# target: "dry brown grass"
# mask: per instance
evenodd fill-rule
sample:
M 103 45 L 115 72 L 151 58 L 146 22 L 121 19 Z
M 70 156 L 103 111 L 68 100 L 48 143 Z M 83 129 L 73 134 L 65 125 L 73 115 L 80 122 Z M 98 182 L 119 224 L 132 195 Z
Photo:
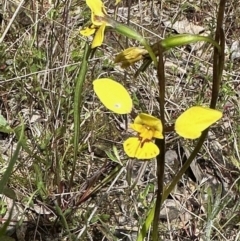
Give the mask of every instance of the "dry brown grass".
M 141 63 L 124 70 L 113 64 L 114 56 L 126 46 L 126 40 L 112 32 L 107 33 L 104 44 L 90 61 L 88 74 L 85 82 L 83 95 L 84 103 L 81 114 L 81 133 L 79 139 L 79 158 L 74 176 L 74 184 L 69 191 L 69 179 L 71 175 L 73 158 L 73 101 L 75 80 L 80 68 L 84 44 L 84 40 L 79 34 L 79 28 L 85 24 L 90 16 L 84 1 L 75 1 L 57 2 L 53 6 L 47 1 L 38 1 L 28 0 L 20 10 L 0 45 L 0 112 L 7 120 L 11 127 L 16 128 L 20 123 L 19 115 L 23 116 L 26 127 L 25 133 L 27 140 L 9 182 L 9 187 L 16 193 L 18 213 L 11 224 L 15 227 L 17 221 L 21 219 L 20 226 L 12 231 L 11 236 L 19 240 L 136 240 L 137 229 L 143 222 L 154 200 L 156 179 L 154 162 L 139 162 L 127 159 L 122 150 L 122 142 L 129 134 L 124 127 L 141 111 L 159 115 L 156 69 L 151 67 L 134 79 L 134 75 Z M 239 122 L 240 116 L 239 89 L 240 83 L 239 62 L 231 62 L 229 48 L 239 35 L 239 5 L 237 0 L 228 3 L 225 16 L 226 50 L 226 64 L 217 108 L 224 111 L 224 117 L 212 130 L 192 168 L 183 178 L 165 204 L 161 213 L 159 232 L 163 240 L 205 240 L 206 228 L 213 227 L 210 240 L 238 240 L 240 235 L 238 230 L 239 218 L 239 160 L 240 138 Z M 196 51 L 189 46 L 172 50 L 167 53 L 165 58 L 167 83 L 166 90 L 166 115 L 168 123 L 173 123 L 177 116 L 188 107 L 197 104 L 209 105 L 211 90 L 212 66 L 212 50 L 207 44 Z M 137 29 L 153 43 L 157 40 L 172 34 L 172 28 L 164 26 L 163 22 L 167 20 L 173 23 L 185 19 L 204 28 L 209 34 L 213 35 L 216 22 L 217 1 L 195 1 L 191 3 L 176 1 L 140 1 L 132 3 L 130 14 L 130 24 Z M 99 102 L 93 92 L 91 81 L 99 76 L 110 77 L 122 82 L 130 91 L 135 101 L 134 112 L 126 119 L 108 112 Z M 183 140 L 170 132 L 167 137 L 168 161 L 166 168 L 166 183 L 170 180 L 195 144 Z M 17 137 L 0 133 L 1 168 L 3 173 L 16 145 Z M 3 19 L 1 25 L 1 34 L 6 29 L 17 7 L 13 1 L 2 1 Z M 113 7 L 112 1 L 108 1 L 109 12 L 122 22 L 127 23 L 128 11 L 125 0 L 117 9 Z M 129 39 L 128 46 L 134 46 L 139 44 Z M 116 149 L 120 158 L 120 165 L 116 153 Z M 221 186 L 224 189 L 222 193 L 218 190 Z M 201 180 L 196 175 L 196 169 L 200 176 Z

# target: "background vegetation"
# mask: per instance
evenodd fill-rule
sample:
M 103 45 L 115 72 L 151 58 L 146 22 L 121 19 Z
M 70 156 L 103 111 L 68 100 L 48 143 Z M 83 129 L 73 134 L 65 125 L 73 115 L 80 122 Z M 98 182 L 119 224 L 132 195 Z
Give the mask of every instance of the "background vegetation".
M 127 46 L 138 46 L 136 41 L 126 39 L 113 32 L 107 32 L 103 46 L 97 50 L 90 62 L 86 80 L 83 87 L 82 97 L 84 103 L 79 114 L 81 119 L 78 152 L 76 167 L 73 169 L 74 151 L 73 110 L 76 79 L 79 73 L 82 61 L 85 42 L 78 31 L 89 22 L 90 12 L 84 1 L 25 1 L 2 0 L 0 52 L 0 113 L 16 134 L 0 132 L 0 153 L 1 177 L 5 172 L 12 160 L 16 162 L 0 201 L 0 211 L 2 223 L 9 221 L 6 236 L 1 236 L 2 240 L 29 240 L 136 240 L 137 231 L 144 221 L 154 201 L 156 189 L 156 167 L 154 162 L 141 162 L 128 159 L 122 150 L 122 142 L 130 134 L 126 126 L 141 111 L 158 116 L 159 112 L 156 70 L 151 66 L 136 78 L 134 76 L 141 62 L 125 70 L 114 64 L 114 56 Z M 219 97 L 218 109 L 224 111 L 224 117 L 211 130 L 198 156 L 163 206 L 160 216 L 159 236 L 164 240 L 240 240 L 239 226 L 240 218 L 239 187 L 240 108 L 239 95 L 240 91 L 239 50 L 240 8 L 237 0 L 227 2 L 225 13 L 225 28 L 226 40 L 225 65 L 222 84 Z M 176 1 L 123 1 L 116 7 L 113 0 L 106 2 L 109 14 L 121 22 L 128 22 L 152 43 L 162 38 L 179 32 L 179 22 L 185 20 L 184 30 L 188 27 L 203 34 L 214 35 L 218 5 L 218 1 L 195 0 L 190 2 Z M 175 119 L 184 109 L 196 104 L 208 105 L 211 93 L 212 69 L 212 49 L 208 44 L 187 46 L 169 51 L 165 56 L 166 76 L 166 114 L 169 123 L 173 123 Z M 110 77 L 122 82 L 129 89 L 134 100 L 134 110 L 127 120 L 106 110 L 95 96 L 92 87 L 92 80 L 101 77 Z M 167 143 L 165 181 L 169 182 L 194 147 L 194 142 L 185 141 L 176 135 L 169 132 Z M 21 143 L 21 151 L 16 143 Z M 1 228 L 3 235 L 5 226 Z

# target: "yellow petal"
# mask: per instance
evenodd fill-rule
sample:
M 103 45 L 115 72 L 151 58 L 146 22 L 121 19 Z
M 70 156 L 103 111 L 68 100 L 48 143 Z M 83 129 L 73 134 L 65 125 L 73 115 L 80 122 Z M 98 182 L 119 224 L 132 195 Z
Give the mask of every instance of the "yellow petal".
M 85 28 L 81 30 L 80 29 L 80 34 L 84 36 L 89 36 L 95 33 L 96 29 L 97 28 L 91 27 L 87 27 Z
M 104 21 L 100 18 L 103 17 L 106 15 L 106 11 L 103 2 L 100 0 L 86 0 L 86 3 L 91 10 L 91 17 L 92 23 L 98 26 L 100 26 Z
M 139 133 L 140 133 L 144 132 L 145 128 L 144 125 L 140 124 L 137 124 L 133 123 L 135 124 L 130 124 L 130 128 Z
M 102 45 L 104 37 L 104 33 L 106 25 L 105 23 L 103 24 L 102 24 L 96 32 L 92 43 L 91 48 L 95 48 Z
M 104 14 L 105 11 L 103 2 L 100 0 L 86 0 L 86 3 L 91 10 L 94 15 L 101 16 L 102 16 L 103 18 Z
M 153 136 L 154 138 L 163 139 L 164 138 L 162 132 L 161 130 L 161 132 L 156 130 L 155 131 Z
M 126 154 L 130 157 L 140 159 L 150 159 L 156 157 L 160 152 L 158 147 L 152 142 L 147 142 L 141 143 L 141 142 L 138 137 L 129 137 L 123 144 L 124 150 Z
M 195 139 L 201 136 L 202 131 L 206 129 L 211 125 L 217 121 L 222 117 L 222 113 L 220 111 L 208 108 L 207 107 L 195 106 L 196 107 L 192 107 L 187 110 L 177 118 L 175 125 L 175 129 L 178 134 L 184 138 Z
M 142 139 L 142 141 L 149 141 L 153 139 L 155 130 L 152 128 L 145 125 L 137 124 L 131 124 L 130 127 L 134 130 L 139 133 L 139 135 Z
M 102 78 L 93 81 L 94 90 L 96 94 L 105 107 L 114 112 L 120 114 L 126 114 L 131 112 L 132 108 L 132 100 L 127 90 L 119 83 L 113 80 L 106 78 Z
M 154 134 L 154 137 L 162 139 L 163 138 L 162 131 L 162 125 L 161 120 L 151 115 L 143 113 L 141 113 L 135 118 L 134 123 L 135 124 L 139 124 L 146 125 L 146 126 L 154 128 L 156 131 L 156 137 Z

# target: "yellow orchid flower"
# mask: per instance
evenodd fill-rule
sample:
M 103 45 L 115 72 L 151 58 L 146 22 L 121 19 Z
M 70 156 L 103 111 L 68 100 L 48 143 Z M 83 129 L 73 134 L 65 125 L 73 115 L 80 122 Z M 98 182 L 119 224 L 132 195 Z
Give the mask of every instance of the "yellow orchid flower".
M 162 125 L 161 121 L 153 116 L 144 113 L 140 113 L 135 119 L 133 124 L 130 125 L 131 128 L 137 132 L 138 132 L 138 137 L 131 137 L 126 140 L 123 145 L 124 149 L 124 150 L 129 157 L 134 157 L 138 159 L 150 159 L 156 157 L 159 153 L 160 151 L 156 144 L 152 142 L 154 138 L 164 139 L 162 138 L 164 138 L 162 134 Z
M 106 26 L 112 26 L 103 18 L 107 15 L 103 2 L 100 0 L 86 0 L 86 3 L 91 10 L 91 17 L 92 25 L 81 30 L 80 29 L 80 34 L 84 36 L 89 36 L 95 34 L 94 38 L 93 39 L 91 47 L 94 48 L 101 46 L 104 38 L 104 34 Z
M 140 113 L 130 125 L 131 128 L 139 134 L 135 137 L 131 137 L 124 141 L 123 146 L 125 153 L 130 157 L 140 159 L 150 159 L 156 157 L 160 152 L 158 146 L 153 142 L 155 138 L 161 139 L 165 138 L 162 133 L 163 127 L 160 119 L 148 114 Z M 201 136 L 202 132 L 222 117 L 222 113 L 220 111 L 206 107 L 198 106 L 193 106 L 180 115 L 177 119 L 175 125 L 175 131 L 182 137 L 190 139 L 195 139 Z M 93 80 L 94 91 L 106 108 L 118 114 L 126 114 L 131 112 L 132 108 L 132 100 L 127 90 L 119 83 L 113 80 L 105 78 Z
M 137 132 L 138 132 L 143 141 L 147 140 L 151 140 L 154 138 L 156 138 L 163 139 L 162 130 L 162 125 L 161 120 L 151 115 L 143 113 L 140 113 L 135 119 L 133 124 L 130 125 L 131 128 Z
M 138 47 L 130 47 L 119 53 L 115 58 L 114 62 L 117 63 L 121 63 L 121 67 L 123 68 L 127 68 L 128 67 L 134 63 L 142 59 L 143 59 L 144 55 L 145 55 L 149 52 L 148 51 L 142 48 Z

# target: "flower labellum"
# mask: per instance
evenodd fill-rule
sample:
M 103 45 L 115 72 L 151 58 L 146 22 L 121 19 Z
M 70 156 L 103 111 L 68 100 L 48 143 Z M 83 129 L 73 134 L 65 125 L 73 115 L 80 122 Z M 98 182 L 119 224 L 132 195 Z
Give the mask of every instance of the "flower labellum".
M 161 121 L 153 116 L 144 113 L 140 113 L 135 119 L 133 124 L 129 126 L 138 133 L 138 137 L 131 137 L 126 140 L 123 145 L 124 149 L 124 150 L 129 157 L 140 159 L 150 159 L 155 157 L 161 152 L 155 143 L 153 143 L 153 139 L 156 138 L 162 139 L 164 138 L 162 134 L 162 125 Z

